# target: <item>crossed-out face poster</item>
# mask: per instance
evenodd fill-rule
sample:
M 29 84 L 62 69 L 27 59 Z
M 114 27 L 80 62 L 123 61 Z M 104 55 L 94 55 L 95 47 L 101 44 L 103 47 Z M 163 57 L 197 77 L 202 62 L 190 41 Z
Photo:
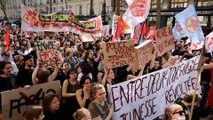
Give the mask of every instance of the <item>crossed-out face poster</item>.
M 101 16 L 96 17 L 85 21 L 81 21 L 69 10 L 60 11 L 50 14 L 42 14 L 35 11 L 30 8 L 23 5 L 21 5 L 21 10 L 22 26 L 22 30 L 24 31 L 28 31 L 41 32 L 46 31 L 61 32 L 68 31 L 76 33 L 87 33 L 94 34 L 96 35 L 100 33 L 101 36 L 102 26 L 102 21 Z

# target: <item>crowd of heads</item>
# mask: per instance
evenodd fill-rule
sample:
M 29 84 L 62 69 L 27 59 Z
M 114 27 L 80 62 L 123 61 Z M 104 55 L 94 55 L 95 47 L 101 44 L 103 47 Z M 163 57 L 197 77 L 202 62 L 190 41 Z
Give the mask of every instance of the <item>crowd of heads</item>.
M 52 32 L 44 32 L 40 33 L 34 32 L 22 32 L 20 28 L 15 26 L 10 29 L 10 39 L 8 48 L 7 49 L 3 38 L 5 37 L 6 29 L 0 29 L 0 55 L 1 53 L 0 61 L 0 75 L 8 76 L 12 73 L 14 78 L 18 81 L 18 77 L 24 69 L 27 70 L 32 70 L 31 75 L 31 80 L 21 85 L 13 81 L 13 88 L 23 87 L 26 85 L 34 85 L 56 80 L 60 80 L 62 91 L 62 98 L 67 98 L 79 96 L 83 97 L 76 103 L 82 105 L 86 104 L 85 99 L 90 101 L 90 102 L 94 100 L 99 103 L 104 103 L 107 99 L 107 84 L 111 85 L 131 79 L 137 76 L 142 75 L 175 65 L 175 64 L 191 58 L 199 54 L 200 50 L 190 50 L 190 42 L 188 43 L 186 38 L 175 41 L 175 49 L 166 53 L 162 56 L 157 56 L 152 64 L 150 61 L 145 67 L 141 74 L 139 70 L 134 69 L 134 65 L 128 65 L 113 69 L 105 68 L 103 52 L 100 46 L 102 42 L 111 42 L 111 36 L 94 37 L 94 42 L 84 42 L 78 34 L 67 32 L 56 33 Z M 52 68 L 45 68 L 37 59 L 34 42 L 41 40 L 56 40 L 55 45 L 55 49 L 59 52 L 62 57 L 62 63 Z M 32 105 L 27 108 L 23 115 L 28 120 L 39 120 L 43 118 L 46 111 L 57 111 L 60 107 L 60 97 L 54 94 L 46 94 L 43 99 L 43 106 Z M 173 104 L 165 108 L 163 120 L 169 120 L 175 118 L 182 118 L 184 113 L 182 107 L 177 104 Z M 76 111 L 72 117 L 76 120 L 81 120 L 84 118 L 88 120 L 92 118 L 94 113 L 90 114 L 90 109 L 81 108 Z M 187 103 L 191 103 L 192 99 L 187 93 L 183 99 Z M 72 92 L 68 92 L 69 84 L 76 85 L 76 89 Z M 209 63 L 211 60 L 211 54 L 205 54 L 206 58 L 204 62 Z M 129 35 L 122 37 L 127 40 L 128 36 Z M 80 89 L 82 90 L 76 93 Z M 115 78 L 119 77 L 119 79 Z M 81 104 L 83 100 L 83 104 Z

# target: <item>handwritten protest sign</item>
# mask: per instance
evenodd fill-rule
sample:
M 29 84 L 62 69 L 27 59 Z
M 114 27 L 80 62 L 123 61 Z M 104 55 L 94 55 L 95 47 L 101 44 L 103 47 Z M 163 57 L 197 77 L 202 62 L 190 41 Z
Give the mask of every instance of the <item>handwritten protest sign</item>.
M 86 34 L 81 34 L 80 36 L 83 42 L 93 42 L 94 41 L 91 35 L 92 34 L 88 34 L 84 33 Z
M 56 65 L 60 64 L 62 60 L 60 53 L 55 49 L 55 42 L 57 41 L 51 40 L 43 40 L 39 41 L 36 41 L 34 42 L 37 53 L 38 59 L 42 64 L 43 65 L 47 68 L 48 67 L 54 67 Z
M 83 32 L 93 34 L 101 33 L 102 27 L 102 21 L 101 16 L 96 17 L 85 21 L 81 21 L 73 14 L 71 10 L 67 10 L 59 11 L 54 13 L 48 14 L 43 14 L 39 13 L 32 9 L 26 6 L 22 5 L 21 6 L 21 11 L 22 25 L 22 29 L 23 31 L 27 31 L 42 32 L 46 30 L 46 31 L 61 32 L 68 31 L 80 34 L 81 33 Z
M 152 59 L 153 55 L 153 49 L 152 40 L 146 40 L 146 41 L 136 47 L 135 46 L 136 52 L 136 58 L 137 62 L 136 62 L 138 69 L 144 68 L 147 63 Z
M 132 79 L 132 80 L 117 84 L 110 86 L 110 99 L 114 108 L 114 115 L 113 113 L 114 120 L 151 120 L 163 114 L 165 107 L 173 103 L 178 97 L 182 97 L 189 91 L 194 90 L 196 80 L 195 75 L 197 71 L 198 61 L 199 63 L 199 57 L 195 57 L 171 67 L 142 76 Z M 200 85 L 198 89 L 200 92 Z
M 132 40 L 127 40 L 129 41 L 124 41 L 109 43 L 102 43 L 102 45 L 101 45 L 103 50 L 104 60 L 104 62 L 107 68 L 113 68 L 129 64 L 130 63 L 132 63 L 136 61 L 134 45 L 134 41 Z
M 2 97 L 2 106 L 3 120 L 22 120 L 24 119 L 22 116 L 23 113 L 26 108 L 27 105 L 36 104 L 42 104 L 42 100 L 45 94 L 48 93 L 55 93 L 60 96 L 60 90 L 61 90 L 59 81 L 52 81 L 54 82 L 50 82 L 42 84 L 32 86 L 28 88 L 22 88 L 4 92 L 1 93 Z
M 172 31 L 172 26 L 168 26 L 163 28 L 162 28 L 156 31 L 156 36 L 155 34 L 156 42 L 156 50 L 158 55 L 161 56 L 168 51 L 173 49 L 175 48 L 174 39 Z

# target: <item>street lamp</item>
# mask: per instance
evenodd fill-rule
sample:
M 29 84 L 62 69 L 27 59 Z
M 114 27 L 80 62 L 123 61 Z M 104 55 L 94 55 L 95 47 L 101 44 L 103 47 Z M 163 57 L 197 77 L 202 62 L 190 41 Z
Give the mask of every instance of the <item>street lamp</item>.
M 107 23 L 106 22 L 106 1 L 104 0 L 104 2 L 102 6 L 102 16 L 103 24 Z
M 94 13 L 93 8 L 93 0 L 90 0 L 90 17 L 93 17 Z

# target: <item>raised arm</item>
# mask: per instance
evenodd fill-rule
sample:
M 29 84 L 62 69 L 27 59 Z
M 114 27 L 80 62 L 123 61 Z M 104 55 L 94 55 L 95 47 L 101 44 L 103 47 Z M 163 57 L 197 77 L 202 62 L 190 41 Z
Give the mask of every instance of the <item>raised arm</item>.
M 32 77 L 32 81 L 33 85 L 37 84 L 38 83 L 37 76 L 39 69 L 39 65 L 37 65 L 33 72 Z
M 209 63 L 211 64 L 205 64 L 203 65 L 203 69 L 209 69 L 213 68 L 213 63 Z
M 55 80 L 56 77 L 58 73 L 59 69 L 58 65 L 55 65 L 53 73 L 48 77 L 48 82 L 51 81 Z
M 84 107 L 86 103 L 86 101 L 88 97 L 87 93 L 85 91 L 86 90 L 80 89 L 76 91 L 76 98 L 78 102 L 78 105 L 79 103 L 80 107 Z M 82 94 L 84 92 L 84 95 L 82 99 Z
M 109 70 L 105 67 L 107 66 L 104 66 L 104 72 L 105 70 L 104 76 L 101 82 L 101 83 L 104 87 L 106 83 L 106 78 Z

